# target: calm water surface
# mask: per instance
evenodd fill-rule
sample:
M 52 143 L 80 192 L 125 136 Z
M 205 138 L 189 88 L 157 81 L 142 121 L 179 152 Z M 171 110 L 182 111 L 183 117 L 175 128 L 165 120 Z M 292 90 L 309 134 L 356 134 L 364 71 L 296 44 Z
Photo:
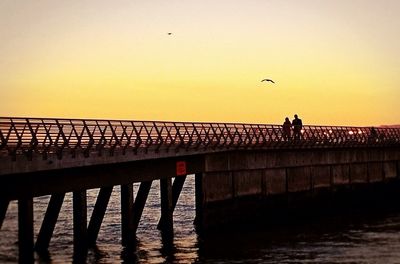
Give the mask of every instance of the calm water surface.
M 193 224 L 195 214 L 194 197 L 194 178 L 189 175 L 174 213 L 174 239 L 169 241 L 163 240 L 156 227 L 160 216 L 159 189 L 158 182 L 154 182 L 141 221 L 137 235 L 138 245 L 135 250 L 124 250 L 121 245 L 119 201 L 119 188 L 115 187 L 99 236 L 96 249 L 90 250 L 87 262 L 92 263 L 386 263 L 400 263 L 400 213 L 365 215 L 316 220 L 311 223 L 288 227 L 265 228 L 259 227 L 238 231 L 222 232 L 204 237 L 200 237 L 196 234 Z M 49 249 L 51 256 L 36 256 L 36 263 L 72 263 L 72 207 L 70 192 L 66 197 Z M 17 202 L 11 202 L 0 235 L 0 263 L 17 263 L 18 250 L 17 243 Z M 50 197 L 35 198 L 35 233 L 37 236 Z M 89 190 L 88 195 L 88 217 L 90 216 L 99 190 Z M 136 191 L 139 186 L 135 184 Z

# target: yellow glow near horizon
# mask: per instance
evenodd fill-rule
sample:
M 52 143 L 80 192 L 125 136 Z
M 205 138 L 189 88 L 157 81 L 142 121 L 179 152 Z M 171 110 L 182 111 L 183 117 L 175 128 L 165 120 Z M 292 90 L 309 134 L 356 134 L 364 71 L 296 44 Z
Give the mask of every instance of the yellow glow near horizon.
M 0 45 L 0 116 L 134 119 L 263 123 L 282 123 L 285 117 L 298 113 L 306 124 L 351 125 L 400 124 L 400 114 L 398 110 L 399 86 L 400 52 L 398 48 L 400 23 L 397 18 L 400 2 L 389 0 L 382 4 L 375 1 L 322 3 L 309 0 L 300 3 L 291 0 L 279 1 L 255 1 L 251 3 L 237 0 L 213 2 L 180 1 L 141 3 L 126 1 L 109 2 L 105 1 L 57 3 L 50 1 L 25 4 L 7 1 L 0 4 L 0 35 L 4 41 Z M 266 77 L 274 79 L 276 84 L 259 82 Z

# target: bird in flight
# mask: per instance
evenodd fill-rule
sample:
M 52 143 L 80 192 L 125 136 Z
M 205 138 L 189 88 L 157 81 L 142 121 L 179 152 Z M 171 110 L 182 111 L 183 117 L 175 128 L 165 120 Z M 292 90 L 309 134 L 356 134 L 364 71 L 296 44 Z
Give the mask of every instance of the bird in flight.
M 261 81 L 261 82 L 265 82 L 263 81 L 275 83 L 273 80 L 269 79 L 264 79 L 262 80 Z

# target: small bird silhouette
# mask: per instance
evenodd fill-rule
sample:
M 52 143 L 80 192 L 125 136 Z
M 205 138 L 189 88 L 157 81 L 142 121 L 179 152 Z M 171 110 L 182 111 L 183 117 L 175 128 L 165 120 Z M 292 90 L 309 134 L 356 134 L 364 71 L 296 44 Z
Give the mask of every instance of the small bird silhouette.
M 172 35 L 172 33 L 170 32 L 166 33 L 169 35 Z
M 260 82 L 264 82 L 265 81 L 275 83 L 273 80 L 269 79 L 264 79 Z

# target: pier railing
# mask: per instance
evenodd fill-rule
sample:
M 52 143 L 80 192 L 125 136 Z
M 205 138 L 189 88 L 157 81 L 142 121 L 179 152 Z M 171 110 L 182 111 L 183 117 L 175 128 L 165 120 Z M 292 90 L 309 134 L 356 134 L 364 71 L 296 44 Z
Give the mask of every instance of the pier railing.
M 103 120 L 64 119 L 0 117 L 0 156 L 10 156 L 14 159 L 19 155 L 25 155 L 29 160 L 34 155 L 41 155 L 45 160 L 50 153 L 56 154 L 61 159 L 65 154 L 73 157 L 79 153 L 87 156 L 96 154 L 101 155 L 105 154 L 112 155 L 117 151 L 124 154 L 128 152 L 135 153 L 139 151 L 146 153 L 150 152 L 187 151 L 193 152 L 200 151 L 211 151 L 229 149 L 299 148 L 327 147 L 400 145 L 400 128 L 324 126 L 303 126 L 300 139 L 294 139 L 293 134 L 289 137 L 283 134 L 282 125 L 225 123 L 208 123 L 149 121 Z

